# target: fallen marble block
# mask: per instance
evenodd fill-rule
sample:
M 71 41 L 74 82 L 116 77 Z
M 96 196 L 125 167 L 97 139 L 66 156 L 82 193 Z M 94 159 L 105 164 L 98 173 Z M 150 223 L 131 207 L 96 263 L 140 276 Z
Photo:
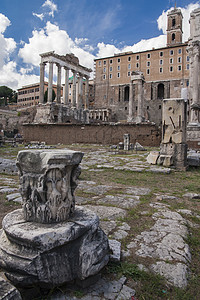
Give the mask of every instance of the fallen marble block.
M 6 215 L 3 220 L 2 225 L 3 228 L 0 233 L 0 267 L 4 270 L 7 277 L 14 285 L 24 287 L 36 284 L 49 288 L 69 282 L 75 279 L 84 280 L 90 276 L 96 275 L 109 261 L 109 245 L 107 237 L 103 231 L 99 227 L 99 219 L 95 213 L 80 206 L 76 208 L 72 217 L 68 220 L 60 223 L 46 224 L 40 224 L 32 222 L 27 222 L 24 220 L 23 213 L 21 209 L 16 210 Z

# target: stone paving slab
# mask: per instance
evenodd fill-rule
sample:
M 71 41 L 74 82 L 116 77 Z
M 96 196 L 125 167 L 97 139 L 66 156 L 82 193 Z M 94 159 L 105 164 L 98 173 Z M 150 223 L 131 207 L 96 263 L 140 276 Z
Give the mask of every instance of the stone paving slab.
M 124 210 L 120 208 L 112 207 L 108 207 L 100 205 L 96 206 L 90 205 L 86 205 L 83 207 L 89 208 L 87 209 L 91 210 L 97 214 L 100 219 L 104 219 L 115 220 L 120 217 L 125 217 L 127 212 Z
M 97 203 L 100 204 L 111 204 L 121 208 L 125 208 L 126 209 L 137 206 L 140 202 L 139 199 L 141 198 L 138 196 L 131 196 L 133 197 L 126 195 L 115 195 L 117 196 L 110 195 L 106 195 L 105 197 L 98 200 Z
M 123 276 L 118 280 L 112 280 L 112 281 L 101 278 L 97 283 L 83 290 L 84 296 L 77 297 L 75 296 L 71 297 L 69 293 L 65 292 L 59 292 L 51 296 L 50 300 L 79 300 L 77 299 L 86 300 L 128 300 L 135 295 L 135 290 L 132 289 L 125 285 L 126 279 L 127 278 Z

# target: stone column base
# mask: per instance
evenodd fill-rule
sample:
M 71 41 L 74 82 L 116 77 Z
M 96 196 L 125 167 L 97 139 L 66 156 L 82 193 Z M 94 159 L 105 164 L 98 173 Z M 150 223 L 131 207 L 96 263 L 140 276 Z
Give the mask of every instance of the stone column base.
M 103 231 L 99 228 L 99 220 L 96 214 L 82 207 L 77 207 L 73 216 L 68 221 L 59 223 L 49 224 L 42 224 L 31 222 L 26 222 L 23 217 L 23 213 L 21 209 L 16 210 L 6 215 L 3 221 L 3 229 L 0 234 L 0 267 L 4 270 L 7 277 L 14 285 L 21 287 L 29 286 L 36 284 L 46 288 L 51 288 L 75 280 L 84 280 L 89 277 L 97 274 L 109 261 L 109 246 L 107 237 Z

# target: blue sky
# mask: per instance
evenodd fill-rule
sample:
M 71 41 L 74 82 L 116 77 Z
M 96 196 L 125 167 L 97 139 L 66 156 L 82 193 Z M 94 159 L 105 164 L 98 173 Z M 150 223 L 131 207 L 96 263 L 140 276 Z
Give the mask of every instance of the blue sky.
M 137 2 L 132 0 L 103 0 L 99 1 L 91 0 L 36 0 L 32 1 L 24 0 L 1 0 L 0 7 L 0 85 L 6 85 L 14 89 L 20 88 L 23 85 L 34 83 L 39 81 L 39 64 L 40 60 L 39 53 L 54 50 L 59 54 L 64 54 L 72 52 L 79 57 L 80 63 L 88 67 L 93 67 L 93 62 L 94 58 L 108 56 L 121 51 L 137 51 L 150 49 L 153 47 L 161 47 L 166 45 L 166 21 L 167 11 L 174 6 L 175 1 L 169 0 L 157 1 L 141 0 Z M 184 16 L 184 39 L 187 40 L 189 33 L 189 27 L 188 20 L 190 12 L 199 6 L 199 1 L 177 1 L 177 7 L 180 7 Z

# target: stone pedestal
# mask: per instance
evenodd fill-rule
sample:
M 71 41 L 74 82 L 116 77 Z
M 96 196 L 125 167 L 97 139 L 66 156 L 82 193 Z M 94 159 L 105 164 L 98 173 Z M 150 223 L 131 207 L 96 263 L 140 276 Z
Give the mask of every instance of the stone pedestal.
M 91 276 L 95 275 L 108 263 L 109 257 L 109 246 L 107 237 L 103 231 L 99 228 L 99 220 L 96 214 L 82 207 L 75 208 L 75 199 L 74 192 L 77 186 L 77 180 L 80 174 L 79 164 L 84 154 L 76 151 L 64 150 L 31 150 L 19 151 L 17 159 L 17 164 L 20 174 L 20 190 L 23 202 L 22 209 L 16 210 L 8 214 L 4 217 L 0 234 L 0 267 L 4 270 L 7 277 L 14 284 L 21 287 L 31 286 L 35 284 L 49 288 L 67 283 L 73 280 L 84 280 Z
M 0 265 L 6 272 L 7 277 L 14 285 L 24 287 L 36 284 L 49 288 L 69 282 L 75 279 L 83 280 L 90 276 L 97 274 L 108 262 L 109 258 L 108 249 L 109 249 L 107 237 L 99 227 L 99 220 L 96 214 L 82 207 L 77 207 L 73 215 L 68 221 L 54 224 L 41 224 L 33 222 L 25 222 L 23 215 L 23 211 L 20 209 L 8 214 L 3 221 L 3 230 L 0 236 Z

